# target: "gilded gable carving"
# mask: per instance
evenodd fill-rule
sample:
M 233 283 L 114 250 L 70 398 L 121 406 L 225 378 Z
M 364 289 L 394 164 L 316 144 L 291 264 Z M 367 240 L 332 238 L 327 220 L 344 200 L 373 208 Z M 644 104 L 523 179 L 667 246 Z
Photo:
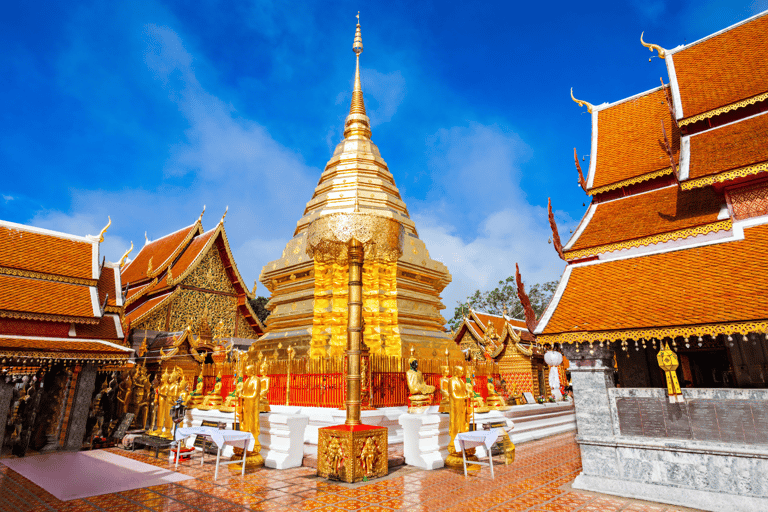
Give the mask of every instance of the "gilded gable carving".
M 211 293 L 207 293 L 194 290 L 182 290 L 174 301 L 168 330 L 172 332 L 184 330 L 190 323 L 194 328 L 200 321 L 200 317 L 207 308 L 209 319 L 210 327 L 214 336 L 229 337 L 234 336 L 234 324 L 237 298 L 233 297 Z M 220 320 L 224 322 L 219 324 Z
M 132 325 L 132 328 L 137 329 L 144 329 L 158 331 L 165 331 L 165 325 L 167 314 L 167 310 L 168 306 L 166 305 L 156 310 L 152 313 L 144 320 L 137 324 Z
M 209 249 L 207 253 L 192 272 L 184 279 L 183 284 L 185 285 L 227 293 L 235 293 L 235 289 L 227 275 L 218 250 L 214 246 Z
M 237 333 L 237 337 L 240 338 L 253 339 L 257 339 L 258 337 L 257 333 L 251 327 L 242 315 L 238 312 L 237 317 L 238 326 Z

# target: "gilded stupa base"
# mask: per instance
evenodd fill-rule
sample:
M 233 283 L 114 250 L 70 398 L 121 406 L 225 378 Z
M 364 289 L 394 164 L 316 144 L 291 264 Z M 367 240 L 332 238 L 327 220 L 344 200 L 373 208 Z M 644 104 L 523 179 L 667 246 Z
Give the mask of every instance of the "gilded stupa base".
M 388 444 L 387 429 L 382 426 L 358 425 L 341 425 L 329 427 L 319 429 L 317 469 L 317 475 L 325 478 L 352 483 L 382 477 L 388 475 Z

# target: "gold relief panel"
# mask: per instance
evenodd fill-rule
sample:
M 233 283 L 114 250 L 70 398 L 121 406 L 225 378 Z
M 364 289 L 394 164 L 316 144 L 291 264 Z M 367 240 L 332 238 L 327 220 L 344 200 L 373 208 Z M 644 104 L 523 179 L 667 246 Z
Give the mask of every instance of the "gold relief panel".
M 168 330 L 172 332 L 184 330 L 190 323 L 195 331 L 207 308 L 210 327 L 214 334 L 223 337 L 234 337 L 234 327 L 237 299 L 233 297 L 191 290 L 183 290 L 173 302 L 170 323 Z
M 166 331 L 166 326 L 167 310 L 168 306 L 160 307 L 152 313 L 144 320 L 137 324 L 131 326 L 132 328 L 137 329 L 160 331 Z
M 213 290 L 228 293 L 235 293 L 235 290 L 227 274 L 219 253 L 215 246 L 212 246 L 194 270 L 184 279 L 183 284 L 194 287 Z
M 310 357 L 324 357 L 328 355 L 342 355 L 346 347 L 347 309 L 348 283 L 348 270 L 346 264 L 338 262 L 314 260 L 314 267 L 315 287 L 314 291 L 312 331 Z
M 242 314 L 237 313 L 237 324 L 238 322 L 237 337 L 240 338 L 253 339 L 257 339 L 258 335 L 246 320 Z

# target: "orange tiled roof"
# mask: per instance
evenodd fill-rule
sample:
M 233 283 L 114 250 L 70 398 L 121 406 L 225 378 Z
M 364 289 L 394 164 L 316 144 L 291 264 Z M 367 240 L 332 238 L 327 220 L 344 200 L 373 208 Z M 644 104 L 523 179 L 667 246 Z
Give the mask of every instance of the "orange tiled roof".
M 486 327 L 492 323 L 497 334 L 501 335 L 501 334 L 505 328 L 505 324 L 507 323 L 522 330 L 521 334 L 523 341 L 533 341 L 534 337 L 530 333 L 525 322 L 520 320 L 512 319 L 508 319 L 506 320 L 499 316 L 486 314 L 487 313 L 473 312 L 476 316 Z M 484 334 L 484 330 L 477 326 L 478 331 Z
M 725 202 L 723 195 L 709 188 L 682 191 L 676 186 L 669 186 L 652 191 L 598 204 L 592 217 L 584 230 L 571 248 L 566 251 L 566 256 L 572 251 L 640 238 L 716 222 L 721 207 Z
M 148 313 L 156 307 L 162 306 L 166 300 L 170 300 L 174 293 L 167 293 L 165 294 L 150 298 L 131 311 L 126 313 L 126 319 L 133 323 L 139 320 L 144 315 Z
M 77 241 L 72 239 L 2 226 L 0 226 L 0 266 L 58 275 L 80 279 L 93 279 L 93 244 L 85 241 Z
M 75 354 L 79 353 L 86 354 L 103 353 L 110 354 L 125 354 L 127 358 L 130 352 L 126 350 L 93 340 L 64 339 L 60 338 L 32 338 L 10 337 L 0 336 L 0 352 L 21 351 L 58 353 L 63 352 L 71 353 Z
M 122 283 L 135 283 L 153 276 L 147 276 L 148 263 L 152 258 L 153 275 L 155 275 L 175 258 L 184 248 L 190 239 L 201 231 L 200 222 L 194 224 L 146 244 L 132 261 L 122 270 Z
M 172 268 L 172 278 L 174 281 L 183 275 L 203 252 L 211 239 L 212 235 L 220 233 L 219 229 L 212 229 L 205 233 L 195 237 Z M 167 287 L 167 280 L 165 276 L 158 284 L 158 287 L 163 284 Z
M 105 297 L 108 297 L 107 306 L 116 306 L 116 296 L 117 292 L 115 282 L 116 278 L 119 279 L 118 269 L 105 265 L 104 265 L 98 280 L 97 287 L 99 300 L 99 304 L 103 306 Z
M 31 279 L 5 275 L 0 275 L 0 310 L 48 315 L 82 317 L 95 317 L 90 293 L 91 287 L 66 283 Z
M 768 161 L 768 112 L 754 117 L 690 136 L 690 155 L 689 180 L 755 164 Z M 768 35 L 765 44 L 768 48 Z
M 768 267 L 768 224 L 745 230 L 745 240 L 720 243 L 658 254 L 573 267 L 564 292 L 542 334 L 546 336 L 559 333 L 627 330 L 705 324 L 742 322 L 768 318 L 768 294 L 765 287 L 765 272 Z
M 96 325 L 80 325 L 76 326 L 76 336 L 80 338 L 94 338 L 103 339 L 118 343 L 122 343 L 123 339 L 118 333 L 115 321 L 116 318 L 118 323 L 120 320 L 118 315 L 109 314 L 105 314 Z
M 765 38 L 768 33 L 768 14 L 731 29 L 723 33 L 692 45 L 672 55 L 683 108 L 683 117 L 688 118 L 768 91 L 768 45 Z
M 660 144 L 663 139 L 661 124 L 663 120 L 676 163 L 679 151 L 679 133 L 666 104 L 665 92 L 659 89 L 598 111 L 597 149 L 595 174 L 591 188 L 596 188 L 633 178 L 652 172 L 670 167 L 669 156 Z

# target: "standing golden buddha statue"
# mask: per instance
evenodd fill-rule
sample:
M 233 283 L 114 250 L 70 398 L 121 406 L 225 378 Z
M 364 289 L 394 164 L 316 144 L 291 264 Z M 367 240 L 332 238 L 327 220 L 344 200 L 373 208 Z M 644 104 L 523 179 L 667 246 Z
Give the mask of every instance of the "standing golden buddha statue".
M 247 458 L 247 464 L 258 465 L 263 465 L 264 461 L 260 453 L 261 447 L 259 441 L 260 428 L 259 415 L 260 379 L 256 371 L 255 363 L 251 362 L 246 367 L 247 379 L 243 387 L 242 394 L 242 407 L 241 430 L 251 432 L 254 438 L 254 443 L 253 448 L 250 454 Z
M 156 392 L 157 394 L 155 402 L 155 429 L 149 434 L 154 435 L 160 435 L 162 432 L 164 421 L 164 413 L 166 409 L 169 375 L 166 368 L 161 377 L 161 382 Z
M 270 378 L 267 372 L 268 369 L 266 360 L 261 362 L 260 371 L 260 378 L 259 376 L 260 383 L 259 406 L 259 412 L 271 412 L 267 395 L 270 385 Z
M 450 413 L 450 397 L 449 388 L 451 379 L 448 366 L 441 366 L 442 376 L 439 382 L 441 395 L 441 400 L 438 411 L 440 413 Z
M 449 383 L 450 413 L 450 424 L 449 428 L 450 440 L 448 446 L 448 450 L 449 454 L 445 461 L 445 465 L 451 467 L 463 467 L 463 460 L 460 452 L 455 449 L 455 440 L 456 434 L 469 431 L 468 410 L 467 404 L 468 400 L 467 386 L 464 376 L 464 368 L 457 365 L 454 369 L 454 373 Z M 466 450 L 468 460 L 478 460 L 474 455 L 475 451 L 473 448 Z

